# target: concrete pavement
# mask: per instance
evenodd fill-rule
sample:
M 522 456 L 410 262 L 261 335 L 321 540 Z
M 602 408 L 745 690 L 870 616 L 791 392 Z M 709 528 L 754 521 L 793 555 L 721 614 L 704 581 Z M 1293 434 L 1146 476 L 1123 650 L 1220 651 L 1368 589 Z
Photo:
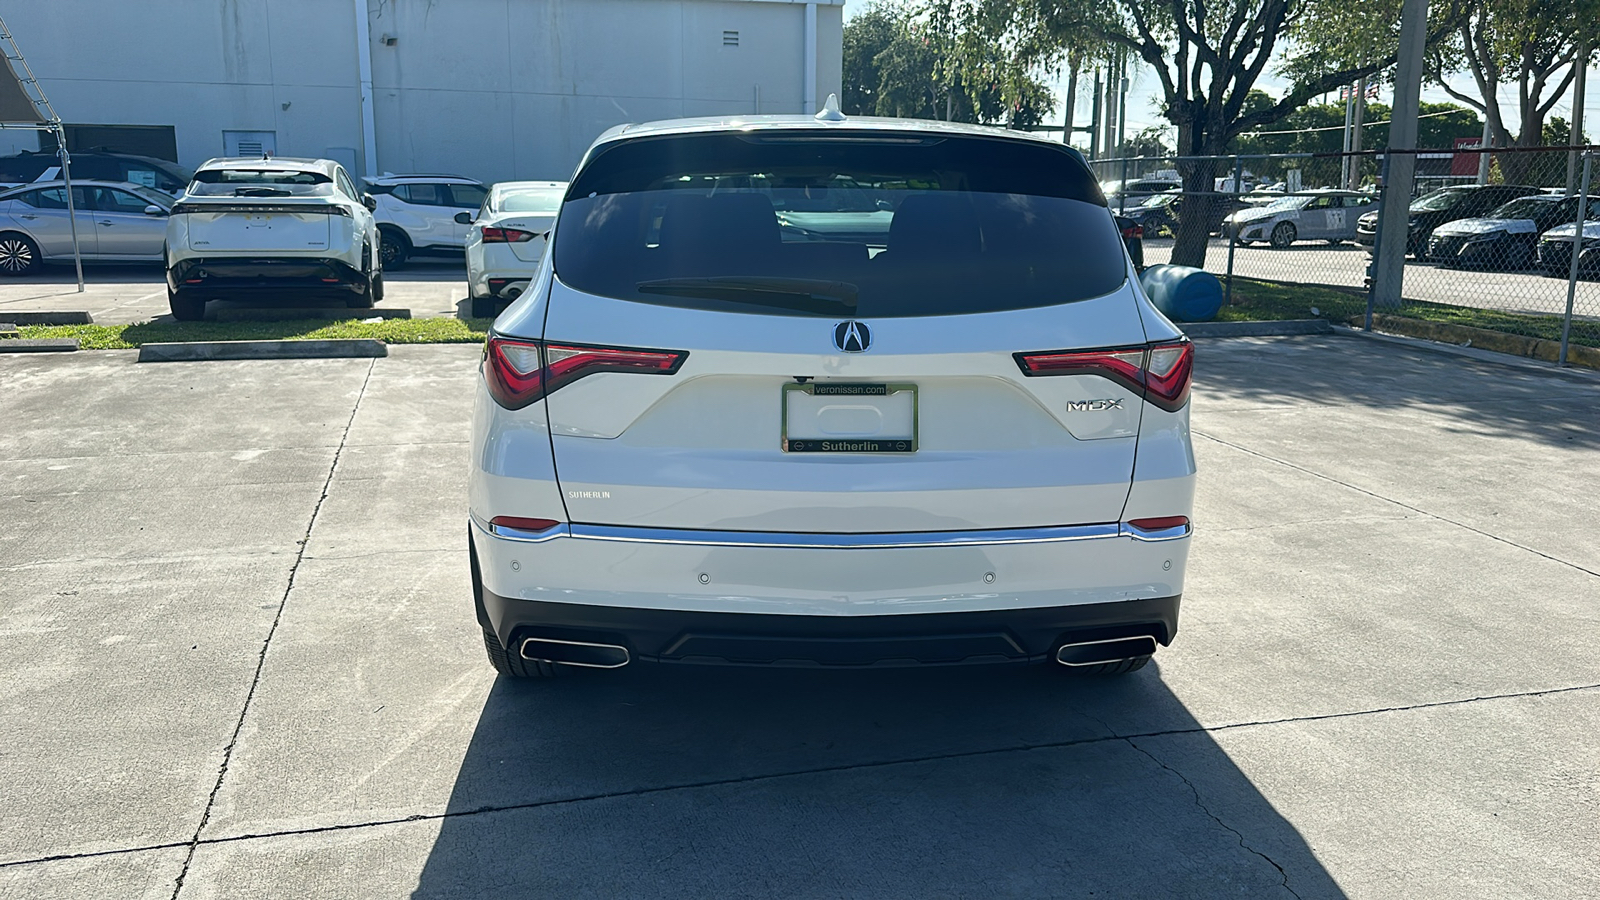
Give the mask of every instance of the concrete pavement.
M 1148 669 L 1122 679 L 1074 680 L 1052 670 L 829 673 L 627 669 L 529 685 L 495 680 L 471 615 L 464 543 L 465 433 L 477 348 L 397 345 L 389 358 L 135 365 L 132 351 L 0 359 L 0 727 L 0 897 L 649 897 L 762 896 L 1578 897 L 1600 894 L 1595 772 L 1600 770 L 1600 680 L 1589 639 L 1600 619 L 1600 533 L 1587 500 L 1600 473 L 1600 382 L 1589 376 L 1516 368 L 1351 336 L 1218 339 L 1200 344 L 1193 425 L 1202 473 L 1181 635 Z
M 89 311 L 97 324 L 125 324 L 159 319 L 170 321 L 164 278 L 160 265 L 85 265 L 85 292 L 78 292 L 74 270 L 69 266 L 50 266 L 21 278 L 0 278 L 0 321 L 6 321 L 7 311 Z M 410 309 L 414 318 L 457 315 L 458 303 L 466 298 L 466 277 L 463 261 L 459 258 L 421 258 L 385 275 L 385 297 L 379 308 Z M 220 310 L 260 309 L 260 305 L 221 301 L 208 304 L 207 316 L 214 319 Z

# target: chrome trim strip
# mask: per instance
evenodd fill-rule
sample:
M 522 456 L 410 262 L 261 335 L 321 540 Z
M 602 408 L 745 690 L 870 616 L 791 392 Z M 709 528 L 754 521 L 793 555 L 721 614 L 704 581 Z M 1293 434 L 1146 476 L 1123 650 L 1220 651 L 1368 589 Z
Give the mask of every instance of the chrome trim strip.
M 469 513 L 469 518 L 473 525 L 486 534 L 492 536 L 509 540 L 531 543 L 539 543 L 569 536 L 569 525 L 563 523 L 545 531 L 535 532 L 490 524 L 474 513 Z
M 572 538 L 590 540 L 691 545 L 812 549 L 871 549 L 1048 543 L 1115 538 L 1123 534 L 1117 523 L 1029 528 L 963 531 L 842 534 L 725 531 L 626 527 L 572 523 L 569 527 Z
M 1142 529 L 1126 523 L 1122 524 L 1123 534 L 1143 542 L 1161 542 L 1181 539 L 1189 537 L 1192 533 L 1192 523 L 1186 523 L 1182 525 L 1164 529 Z
M 620 668 L 631 662 L 631 655 L 626 647 L 618 645 L 534 637 L 524 638 L 519 649 L 520 655 L 525 659 L 583 667 L 607 669 Z M 530 643 L 558 644 L 568 646 L 592 647 L 622 651 L 623 657 L 622 662 L 610 665 L 604 664 L 557 660 L 528 655 L 527 648 Z

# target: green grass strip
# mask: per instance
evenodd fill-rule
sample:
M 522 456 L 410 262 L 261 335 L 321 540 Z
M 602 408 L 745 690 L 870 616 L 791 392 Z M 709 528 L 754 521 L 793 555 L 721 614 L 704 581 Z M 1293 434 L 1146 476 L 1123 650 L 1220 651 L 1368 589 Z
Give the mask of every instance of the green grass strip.
M 1321 318 L 1341 324 L 1351 324 L 1352 319 L 1365 317 L 1366 297 L 1361 293 L 1308 285 L 1290 285 L 1239 278 L 1234 281 L 1233 302 L 1218 312 L 1217 321 L 1258 321 Z M 1378 309 L 1380 313 L 1437 322 L 1454 324 L 1556 341 L 1561 338 L 1562 320 L 1561 316 L 1508 313 L 1494 310 L 1409 300 L 1399 309 Z M 1600 348 L 1600 322 L 1574 319 L 1571 335 L 1572 342 Z
M 444 318 L 388 319 L 378 322 L 366 322 L 354 318 L 347 320 L 316 319 L 249 322 L 151 322 L 123 325 L 20 326 L 20 338 L 77 338 L 82 349 L 134 349 L 146 343 L 212 341 L 373 338 L 394 344 L 482 343 L 493 320 Z

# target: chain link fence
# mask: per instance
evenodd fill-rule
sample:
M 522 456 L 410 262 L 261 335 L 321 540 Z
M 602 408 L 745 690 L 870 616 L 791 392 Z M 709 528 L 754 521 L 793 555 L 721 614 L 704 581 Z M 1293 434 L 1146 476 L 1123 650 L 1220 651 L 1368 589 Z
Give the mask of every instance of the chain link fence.
M 1344 324 L 1368 325 L 1368 313 L 1411 317 L 1533 337 L 1600 347 L 1600 172 L 1600 147 L 1415 151 L 1415 184 L 1409 195 L 1394 198 L 1384 186 L 1387 151 L 1331 154 L 1104 159 L 1091 162 L 1113 210 L 1142 227 L 1144 265 L 1169 263 L 1185 214 L 1205 217 L 1204 267 L 1225 279 L 1232 317 L 1328 318 Z M 1371 296 L 1371 275 L 1378 242 L 1378 211 L 1388 202 L 1405 202 L 1408 210 L 1401 298 L 1397 307 Z M 1187 175 L 1210 189 L 1184 190 Z M 1583 198 L 1586 159 L 1591 184 Z

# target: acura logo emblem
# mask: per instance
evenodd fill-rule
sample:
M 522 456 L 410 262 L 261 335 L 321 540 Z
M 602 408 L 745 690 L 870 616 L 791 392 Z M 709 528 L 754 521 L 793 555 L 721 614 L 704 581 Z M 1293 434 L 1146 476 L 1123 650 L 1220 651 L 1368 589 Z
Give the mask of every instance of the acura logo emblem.
M 851 320 L 839 323 L 834 330 L 834 343 L 841 350 L 845 352 L 864 352 L 871 346 L 871 331 L 865 323 Z

